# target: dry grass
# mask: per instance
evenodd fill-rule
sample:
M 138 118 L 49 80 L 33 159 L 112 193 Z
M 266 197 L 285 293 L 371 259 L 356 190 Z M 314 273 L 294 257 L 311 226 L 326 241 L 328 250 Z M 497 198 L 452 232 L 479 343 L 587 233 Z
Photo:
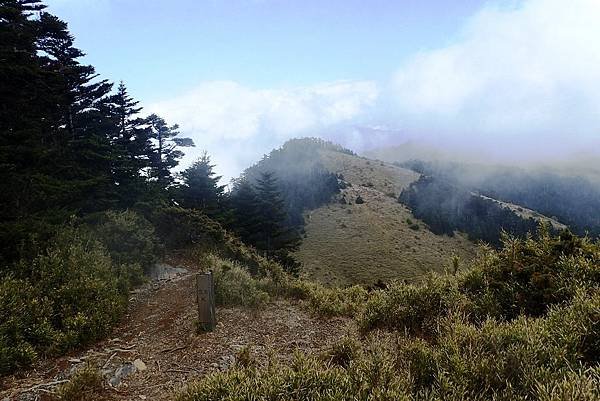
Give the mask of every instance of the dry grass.
M 296 256 L 303 264 L 303 272 L 307 277 L 329 285 L 371 284 L 381 280 L 403 279 L 416 282 L 427 271 L 441 271 L 450 267 L 452 256 L 457 254 L 464 262 L 474 256 L 476 246 L 461 235 L 453 237 L 435 235 L 404 206 L 395 200 L 402 189 L 419 177 L 414 172 L 381 162 L 333 152 L 323 152 L 324 164 L 334 172 L 341 173 L 352 186 L 342 191 L 338 199 L 345 198 L 350 204 L 335 202 L 307 213 L 306 235 Z M 360 195 L 365 204 L 356 204 L 355 200 Z M 413 228 L 407 222 L 407 218 L 413 222 Z

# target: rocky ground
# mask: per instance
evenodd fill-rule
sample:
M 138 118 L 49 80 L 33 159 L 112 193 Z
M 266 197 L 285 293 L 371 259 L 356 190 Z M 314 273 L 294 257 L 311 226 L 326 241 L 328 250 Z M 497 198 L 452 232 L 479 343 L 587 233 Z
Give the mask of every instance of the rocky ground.
M 235 361 L 235 356 L 242 347 L 250 345 L 254 358 L 263 363 L 271 356 L 281 359 L 291 358 L 295 350 L 306 352 L 318 352 L 353 328 L 349 321 L 342 319 L 323 319 L 312 316 L 296 303 L 285 300 L 274 301 L 261 310 L 256 311 L 240 308 L 217 308 L 218 323 L 214 332 L 197 334 L 195 328 L 196 311 L 194 281 L 195 266 L 177 261 L 180 268 L 171 270 L 162 266 L 155 280 L 132 294 L 129 312 L 108 339 L 60 358 L 42 360 L 31 369 L 0 379 L 0 401 L 52 400 L 57 386 L 68 381 L 73 372 L 89 364 L 99 369 L 103 376 L 103 389 L 89 399 L 106 400 L 168 400 L 187 383 L 212 372 L 230 368 Z

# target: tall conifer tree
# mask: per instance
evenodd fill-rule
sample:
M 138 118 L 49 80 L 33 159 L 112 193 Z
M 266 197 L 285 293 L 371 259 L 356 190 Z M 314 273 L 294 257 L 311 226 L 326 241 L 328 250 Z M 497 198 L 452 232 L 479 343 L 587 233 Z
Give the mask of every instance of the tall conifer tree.
M 155 178 L 159 188 L 164 189 L 168 188 L 173 182 L 174 178 L 170 170 L 178 165 L 179 161 L 184 153 L 178 148 L 183 147 L 193 147 L 194 144 L 191 138 L 179 138 L 178 125 L 167 126 L 165 120 L 155 114 L 148 116 L 147 122 L 151 130 L 150 136 L 154 140 L 155 144 L 150 150 L 149 156 L 151 169 L 150 172 L 151 177 Z
M 216 175 L 213 169 L 215 167 L 211 163 L 208 155 L 205 151 L 202 156 L 191 166 L 182 172 L 180 175 L 182 182 L 177 191 L 179 200 L 182 206 L 199 210 L 211 217 L 220 220 L 224 217 L 225 212 L 224 203 L 224 190 L 225 186 L 219 184 L 221 177 Z

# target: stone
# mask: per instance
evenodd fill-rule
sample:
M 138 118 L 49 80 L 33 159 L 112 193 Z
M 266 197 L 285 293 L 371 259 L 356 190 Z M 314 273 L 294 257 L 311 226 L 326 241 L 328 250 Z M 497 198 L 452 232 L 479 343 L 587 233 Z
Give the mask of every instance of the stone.
M 165 263 L 157 263 L 151 267 L 149 274 L 152 279 L 156 281 L 167 280 L 172 279 L 180 275 L 184 274 L 188 272 L 188 270 L 182 267 L 174 267 Z
M 146 364 L 140 359 L 135 359 L 137 360 L 134 360 L 133 364 L 138 371 L 145 371 L 147 368 Z
M 109 380 L 109 384 L 114 387 L 120 386 L 122 380 L 129 375 L 135 373 L 137 369 L 134 364 L 128 362 L 123 365 L 116 370 L 114 376 Z

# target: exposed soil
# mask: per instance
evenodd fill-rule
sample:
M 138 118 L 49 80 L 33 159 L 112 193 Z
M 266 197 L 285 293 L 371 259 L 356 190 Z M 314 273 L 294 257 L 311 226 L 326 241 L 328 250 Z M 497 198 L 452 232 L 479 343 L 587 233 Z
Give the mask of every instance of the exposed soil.
M 52 394 L 56 387 L 44 384 L 68 379 L 76 369 L 89 364 L 98 367 L 104 374 L 104 388 L 97 396 L 87 399 L 110 400 L 171 400 L 177 391 L 190 382 L 212 372 L 230 368 L 235 362 L 235 356 L 242 347 L 250 344 L 252 355 L 261 363 L 265 363 L 270 355 L 283 359 L 291 358 L 295 350 L 310 353 L 318 352 L 350 330 L 354 330 L 352 323 L 346 319 L 323 319 L 312 316 L 302 308 L 300 304 L 284 300 L 273 301 L 261 310 L 256 311 L 240 308 L 217 308 L 217 326 L 214 332 L 197 334 L 195 328 L 196 310 L 193 274 L 195 270 L 194 266 L 187 265 L 188 272 L 167 281 L 151 283 L 132 295 L 129 312 L 108 339 L 63 357 L 40 361 L 33 369 L 3 378 L 0 387 L 0 400 L 51 400 L 56 398 Z M 137 359 L 142 360 L 146 368 L 124 377 L 119 385 L 111 386 L 108 382 L 118 368 Z

